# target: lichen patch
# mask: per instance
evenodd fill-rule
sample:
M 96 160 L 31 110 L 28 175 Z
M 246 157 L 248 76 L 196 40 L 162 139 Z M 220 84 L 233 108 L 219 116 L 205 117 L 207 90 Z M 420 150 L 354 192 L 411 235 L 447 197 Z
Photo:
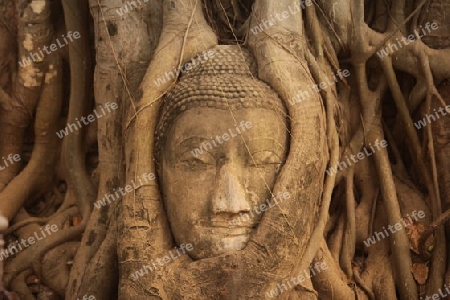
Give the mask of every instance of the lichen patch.
M 27 87 L 35 87 L 40 86 L 41 82 L 41 77 L 42 79 L 43 73 L 37 68 L 33 68 L 32 64 L 24 67 L 20 68 L 20 78 L 24 81 L 23 85 Z
M 33 44 L 32 35 L 28 33 L 26 33 L 25 36 L 23 43 L 23 45 L 26 50 L 31 51 L 33 48 Z
M 39 14 L 44 10 L 45 6 L 45 0 L 33 0 L 30 5 L 30 6 L 34 13 Z
M 51 83 L 53 78 L 56 77 L 57 73 L 57 70 L 54 70 L 52 64 L 49 68 L 50 70 L 45 75 L 45 83 L 49 84 L 50 83 Z

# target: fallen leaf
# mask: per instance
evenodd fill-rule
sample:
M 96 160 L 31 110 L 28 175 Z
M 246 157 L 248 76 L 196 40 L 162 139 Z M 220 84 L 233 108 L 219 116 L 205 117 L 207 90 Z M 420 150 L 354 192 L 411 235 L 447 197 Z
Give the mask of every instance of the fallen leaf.
M 426 229 L 425 225 L 419 222 L 412 222 L 414 223 L 409 222 L 409 219 L 404 222 L 408 225 L 404 228 L 406 229 L 406 233 L 410 241 L 410 249 L 415 253 L 420 255 L 419 242 L 420 238 L 422 234 L 425 230 Z
M 414 279 L 421 285 L 424 285 L 428 277 L 428 272 L 429 270 L 425 263 L 414 263 L 411 269 L 411 271 L 413 274 Z

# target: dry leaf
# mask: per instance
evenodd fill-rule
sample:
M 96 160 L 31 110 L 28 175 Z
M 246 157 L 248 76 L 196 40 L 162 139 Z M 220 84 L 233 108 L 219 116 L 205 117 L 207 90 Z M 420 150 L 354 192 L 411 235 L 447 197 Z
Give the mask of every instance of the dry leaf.
M 419 241 L 422 234 L 425 231 L 426 227 L 422 223 L 416 222 L 412 223 L 408 221 L 410 220 L 405 220 L 405 223 L 409 226 L 405 227 L 407 235 L 410 241 L 410 249 L 415 253 L 420 255 L 419 248 Z
M 411 271 L 413 274 L 414 279 L 421 285 L 424 285 L 428 277 L 428 272 L 429 270 L 425 263 L 414 263 L 411 269 Z

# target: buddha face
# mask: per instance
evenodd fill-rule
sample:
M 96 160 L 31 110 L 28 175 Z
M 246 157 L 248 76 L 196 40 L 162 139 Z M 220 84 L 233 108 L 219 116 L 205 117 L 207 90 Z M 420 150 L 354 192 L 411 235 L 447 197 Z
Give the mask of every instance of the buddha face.
M 272 197 L 271 192 L 281 165 L 285 162 L 288 140 L 286 119 L 274 111 L 260 108 L 243 109 L 233 112 L 237 125 L 229 111 L 206 107 L 198 107 L 183 112 L 174 122 L 168 132 L 161 160 L 160 177 L 165 208 L 174 238 L 178 245 L 191 243 L 194 249 L 188 253 L 192 258 L 197 259 L 217 256 L 227 251 L 244 249 L 254 229 L 262 218 L 262 213 L 255 213 L 254 206 L 258 207 Z

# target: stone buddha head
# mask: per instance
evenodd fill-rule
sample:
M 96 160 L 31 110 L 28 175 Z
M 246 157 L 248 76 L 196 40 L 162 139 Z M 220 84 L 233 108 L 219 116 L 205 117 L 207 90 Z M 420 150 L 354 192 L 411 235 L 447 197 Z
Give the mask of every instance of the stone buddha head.
M 289 124 L 285 107 L 278 95 L 267 85 L 256 78 L 256 67 L 249 53 L 235 46 L 220 46 L 214 48 L 214 57 L 184 74 L 174 87 L 165 97 L 161 110 L 155 138 L 158 175 L 164 206 L 173 236 L 177 245 L 191 243 L 194 249 L 188 253 L 194 259 L 199 259 L 217 256 L 227 251 L 243 249 L 263 216 L 258 207 L 272 197 L 271 192 L 281 167 L 286 159 L 289 140 Z

